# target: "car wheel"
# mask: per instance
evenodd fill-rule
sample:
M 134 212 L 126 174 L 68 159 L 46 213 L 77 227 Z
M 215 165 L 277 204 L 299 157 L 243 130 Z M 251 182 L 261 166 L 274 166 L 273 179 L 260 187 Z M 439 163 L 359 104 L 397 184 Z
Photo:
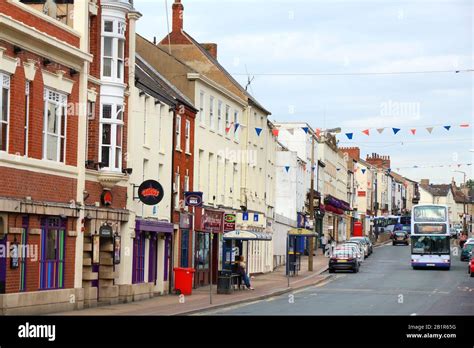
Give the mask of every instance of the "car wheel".
M 470 275 L 470 277 L 474 277 L 474 273 L 471 272 Z
M 392 242 L 392 245 L 395 246 L 397 244 L 394 242 Z
M 359 269 L 359 267 L 355 267 L 353 270 L 353 273 L 358 273 Z
M 329 273 L 335 273 L 335 270 L 333 269 L 329 269 Z

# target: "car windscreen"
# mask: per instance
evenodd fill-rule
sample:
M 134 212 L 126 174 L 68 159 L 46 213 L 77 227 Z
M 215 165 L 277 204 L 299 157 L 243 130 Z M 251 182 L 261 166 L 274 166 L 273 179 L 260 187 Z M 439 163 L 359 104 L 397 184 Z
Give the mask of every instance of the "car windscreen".
M 353 257 L 354 255 L 353 251 L 350 249 L 338 249 L 340 250 L 336 250 L 333 255 L 336 256 L 342 256 L 349 257 Z
M 404 232 L 395 232 L 396 237 L 397 236 L 404 237 L 406 236 L 406 233 Z

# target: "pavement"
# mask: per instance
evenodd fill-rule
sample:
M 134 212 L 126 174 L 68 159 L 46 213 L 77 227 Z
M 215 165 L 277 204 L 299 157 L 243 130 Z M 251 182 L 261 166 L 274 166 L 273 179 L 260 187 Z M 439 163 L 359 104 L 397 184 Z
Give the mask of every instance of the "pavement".
M 210 290 L 209 286 L 196 289 L 193 290 L 193 295 L 182 297 L 173 294 L 164 296 L 159 296 L 146 300 L 123 304 L 103 306 L 76 311 L 61 313 L 57 313 L 57 315 L 72 315 L 77 316 L 88 315 L 166 315 L 188 315 L 200 312 L 204 310 L 213 310 L 231 305 L 241 304 L 273 297 L 294 291 L 323 281 L 331 276 L 321 274 L 327 270 L 328 259 L 322 255 L 319 249 L 317 254 L 314 258 L 313 268 L 313 272 L 307 271 L 307 257 L 302 258 L 301 270 L 296 277 L 290 277 L 290 286 L 288 286 L 288 279 L 285 274 L 285 266 L 277 268 L 274 272 L 255 276 L 251 280 L 252 285 L 256 290 L 241 290 L 235 291 L 231 294 L 217 294 L 217 288 L 213 285 L 212 294 L 212 305 L 210 302 Z
M 437 316 L 456 315 L 474 315 L 474 278 L 470 278 L 467 272 L 467 262 L 459 261 L 459 250 L 454 242 L 453 246 L 451 270 L 412 270 L 410 263 L 410 246 L 392 246 L 390 242 L 378 248 L 374 252 L 362 265 L 359 273 L 337 273 L 331 278 L 317 284 L 294 291 L 290 302 L 288 296 L 280 296 L 212 311 L 203 312 L 204 315 L 405 315 L 433 315 Z

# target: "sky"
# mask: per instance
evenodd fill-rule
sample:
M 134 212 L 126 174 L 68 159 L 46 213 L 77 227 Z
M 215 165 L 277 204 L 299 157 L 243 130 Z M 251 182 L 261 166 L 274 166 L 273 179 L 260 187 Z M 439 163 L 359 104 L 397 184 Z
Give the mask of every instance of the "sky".
M 473 31 L 474 0 L 410 0 L 404 1 L 341 0 L 182 0 L 184 7 L 184 29 L 199 42 L 218 43 L 218 60 L 244 87 L 249 78 L 253 78 L 248 91 L 272 113 L 269 120 L 281 122 L 304 121 L 316 129 L 343 128 L 337 136 L 340 146 L 359 146 L 363 157 L 373 153 L 391 156 L 391 169 L 413 180 L 428 178 L 434 183 L 462 182 L 464 175 L 453 171 L 465 171 L 468 179 L 474 177 L 474 160 L 474 124 L 473 102 L 474 96 L 474 72 L 461 72 L 474 68 Z M 168 32 L 166 2 L 168 6 L 169 24 L 171 28 L 171 0 L 134 0 L 135 8 L 143 14 L 137 25 L 137 32 L 152 41 L 154 36 L 160 41 Z M 369 137 L 361 132 L 370 127 Z M 349 140 L 345 133 L 353 133 L 353 139 Z M 458 127 L 466 123 L 471 124 L 469 128 Z M 425 73 L 428 71 L 448 71 L 441 73 Z M 401 128 L 395 136 L 392 128 Z M 381 134 L 375 129 L 386 127 Z M 431 133 L 425 128 L 435 126 Z M 416 136 L 411 133 L 411 129 L 416 129 Z M 442 126 L 452 126 L 449 131 Z M 404 74 L 398 72 L 417 72 Z

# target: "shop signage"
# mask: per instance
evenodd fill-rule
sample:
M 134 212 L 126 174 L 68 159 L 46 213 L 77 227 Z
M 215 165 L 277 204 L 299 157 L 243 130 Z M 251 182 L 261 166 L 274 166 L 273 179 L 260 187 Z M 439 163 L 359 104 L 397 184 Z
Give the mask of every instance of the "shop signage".
M 298 212 L 297 215 L 297 227 L 300 228 L 305 228 L 305 226 L 306 216 L 303 214 Z
M 140 185 L 138 189 L 138 196 L 141 202 L 147 205 L 152 206 L 160 203 L 164 196 L 164 191 L 162 186 L 159 182 L 152 180 L 147 180 Z
M 111 226 L 107 224 L 100 227 L 99 232 L 100 237 L 109 238 L 111 238 L 113 234 L 113 231 L 112 226 Z
M 111 191 L 107 190 L 104 190 L 101 196 L 101 203 L 105 206 L 111 206 L 113 201 L 113 197 Z
M 235 230 L 236 222 L 236 215 L 234 214 L 225 214 L 224 217 L 224 231 L 231 231 Z
M 180 220 L 179 227 L 182 229 L 192 229 L 192 216 L 193 215 L 180 213 Z
M 358 197 L 366 197 L 366 191 L 358 191 Z
M 114 264 L 120 264 L 120 260 L 121 244 L 121 237 L 119 236 L 115 236 L 114 239 Z
M 185 192 L 184 194 L 185 200 L 185 204 L 186 206 L 197 207 L 202 207 L 203 201 L 203 193 L 201 192 Z
M 202 224 L 204 231 L 211 231 L 211 229 L 216 232 L 218 232 L 222 230 L 222 228 L 223 212 L 211 211 L 206 210 L 202 217 Z

